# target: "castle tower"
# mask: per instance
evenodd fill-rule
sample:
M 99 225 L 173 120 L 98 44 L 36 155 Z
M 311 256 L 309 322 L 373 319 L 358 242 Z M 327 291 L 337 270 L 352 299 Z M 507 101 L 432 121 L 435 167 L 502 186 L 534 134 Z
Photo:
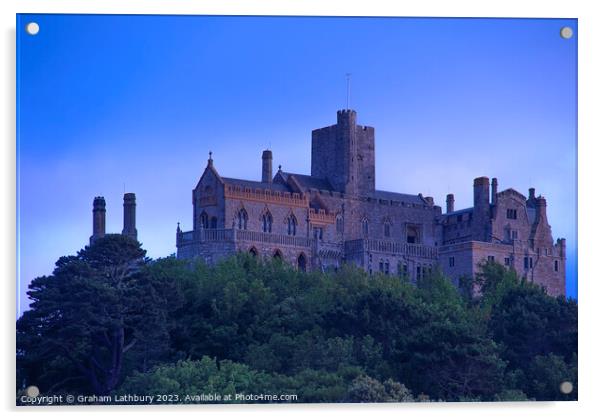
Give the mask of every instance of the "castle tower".
M 312 151 L 311 176 L 328 179 L 335 190 L 352 195 L 368 196 L 375 192 L 375 145 L 374 128 L 370 127 L 357 125 L 357 116 L 354 110 L 345 109 L 337 111 L 337 124 L 312 131 Z
M 96 240 L 105 236 L 106 228 L 106 203 L 104 197 L 99 196 L 94 198 L 93 205 L 93 233 L 90 239 L 90 245 L 92 245 Z
M 272 173 L 272 162 L 273 158 L 271 150 L 264 150 L 262 154 L 262 182 L 267 183 L 271 183 L 273 178 Z
M 136 218 L 136 198 L 134 193 L 125 193 L 123 200 L 124 214 L 124 219 L 122 235 L 127 236 L 137 241 Z

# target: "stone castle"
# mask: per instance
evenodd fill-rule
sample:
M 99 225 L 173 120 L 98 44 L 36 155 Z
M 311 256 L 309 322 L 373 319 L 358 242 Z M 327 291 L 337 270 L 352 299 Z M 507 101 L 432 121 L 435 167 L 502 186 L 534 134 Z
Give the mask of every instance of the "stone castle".
M 288 173 L 280 169 L 273 175 L 271 150 L 263 151 L 261 182 L 220 176 L 210 154 L 207 165 L 192 193 L 193 217 L 192 230 L 185 232 L 178 225 L 176 239 L 177 257 L 187 259 L 200 258 L 210 264 L 240 251 L 260 257 L 279 258 L 303 270 L 335 270 L 343 264 L 353 264 L 369 272 L 404 277 L 414 282 L 438 266 L 457 286 L 462 277 L 474 277 L 482 261 L 495 261 L 515 270 L 526 278 L 545 287 L 548 293 L 555 296 L 565 294 L 566 239 L 554 241 L 546 213 L 546 200 L 530 187 L 528 198 L 511 188 L 499 192 L 497 178 L 475 178 L 473 207 L 455 210 L 453 194 L 447 194 L 445 214 L 432 197 L 383 191 L 375 189 L 375 136 L 373 127 L 358 125 L 356 111 L 346 109 L 337 112 L 337 124 L 312 131 L 311 175 Z M 135 214 L 135 195 L 127 192 L 124 196 L 124 234 L 136 239 Z M 105 234 L 105 200 L 96 196 L 93 209 L 93 233 L 90 242 Z
M 414 282 L 437 266 L 457 284 L 462 276 L 474 277 L 482 260 L 495 261 L 512 268 L 528 279 L 545 286 L 550 295 L 565 295 L 565 238 L 554 242 L 546 214 L 546 200 L 530 188 L 528 197 L 511 188 L 499 192 L 497 178 L 478 177 L 474 181 L 474 207 L 455 210 L 453 193 L 447 195 L 445 214 L 432 197 L 376 190 L 375 185 L 375 132 L 373 127 L 358 125 L 356 111 L 346 109 L 337 112 L 337 124 L 312 131 L 311 175 L 288 173 L 280 169 L 273 175 L 271 150 L 263 151 L 261 181 L 228 178 L 220 175 L 210 154 L 206 168 L 192 192 L 193 218 L 192 230 L 185 232 L 177 225 L 177 258 L 201 258 L 209 264 L 237 252 L 247 252 L 260 257 L 280 258 L 304 271 L 336 269 L 343 264 L 353 264 L 369 272 L 405 276 Z

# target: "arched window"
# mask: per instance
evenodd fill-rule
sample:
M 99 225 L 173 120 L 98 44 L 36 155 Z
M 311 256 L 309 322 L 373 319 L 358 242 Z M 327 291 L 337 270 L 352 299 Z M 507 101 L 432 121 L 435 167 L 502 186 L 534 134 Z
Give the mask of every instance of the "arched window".
M 390 236 L 391 225 L 390 224 L 387 220 L 384 224 L 384 236 L 387 238 L 391 237 Z
M 336 232 L 340 234 L 343 233 L 343 217 L 341 214 L 337 214 L 336 219 Z
M 247 228 L 248 215 L 245 209 L 243 208 L 244 209 L 240 209 L 237 215 L 238 227 L 238 229 L 242 230 L 246 230 Z
M 289 236 L 294 236 L 296 235 L 297 227 L 297 221 L 294 215 L 291 214 L 288 218 L 287 221 L 288 229 L 287 231 Z
M 419 229 L 415 226 L 408 226 L 407 229 L 407 235 L 406 242 L 412 244 L 416 243 L 420 243 Z
M 211 220 L 210 225 L 211 229 L 217 229 L 217 218 L 215 217 L 211 217 Z
M 204 210 L 201 214 L 200 219 L 200 223 L 202 228 L 207 229 L 209 226 L 209 219 L 207 214 Z
M 362 235 L 364 236 L 368 236 L 369 230 L 368 224 L 368 220 L 367 218 L 363 218 L 361 222 Z
M 268 210 L 263 214 L 262 219 L 262 231 L 268 233 L 272 232 L 272 225 L 273 219 L 271 214 Z
M 306 272 L 307 267 L 307 263 L 305 255 L 302 252 L 298 257 L 297 261 L 298 269 L 303 272 Z
M 258 252 L 256 248 L 254 247 L 252 247 L 249 251 L 250 255 L 254 256 L 252 257 L 256 257 L 258 256 Z
M 281 260 L 283 259 L 282 253 L 281 251 L 277 249 L 274 253 L 273 256 L 274 259 Z

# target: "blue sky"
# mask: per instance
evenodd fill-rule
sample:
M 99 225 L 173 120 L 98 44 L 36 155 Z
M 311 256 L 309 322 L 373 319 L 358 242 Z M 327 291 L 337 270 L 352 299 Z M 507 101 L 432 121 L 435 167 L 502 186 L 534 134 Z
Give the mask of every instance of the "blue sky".
M 548 216 L 555 237 L 567 237 L 567 294 L 577 296 L 576 170 L 577 20 L 567 19 L 315 18 L 271 17 L 20 15 L 17 22 L 20 281 L 22 298 L 30 279 L 50 272 L 59 256 L 75 253 L 86 244 L 91 233 L 92 197 L 103 194 L 107 202 L 107 232 L 122 231 L 122 197 L 124 189 L 137 193 L 139 238 L 152 258 L 174 253 L 176 222 L 189 231 L 192 223 L 191 191 L 205 167 L 208 151 L 212 150 L 216 168 L 222 175 L 259 180 L 261 151 L 268 146 L 273 150 L 275 164 L 290 172 L 310 173 L 310 130 L 335 123 L 337 110 L 346 107 L 346 73 L 352 73 L 351 107 L 357 110 L 359 123 L 376 127 L 376 182 L 379 189 L 434 196 L 436 204 L 444 207 L 446 193 L 455 193 L 457 209 L 472 206 L 472 179 L 482 175 L 499 178 L 500 189 L 512 187 L 526 194 L 531 185 L 548 200 Z M 37 36 L 28 36 L 22 28 L 33 19 L 41 26 Z M 559 36 L 561 26 L 571 26 L 576 36 L 568 40 Z

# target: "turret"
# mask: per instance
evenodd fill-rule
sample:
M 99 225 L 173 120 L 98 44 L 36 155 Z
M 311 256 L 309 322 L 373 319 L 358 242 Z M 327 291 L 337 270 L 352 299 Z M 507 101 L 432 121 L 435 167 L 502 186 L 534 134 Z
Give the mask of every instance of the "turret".
M 446 201 L 446 212 L 449 213 L 454 212 L 454 205 L 455 201 L 454 194 L 447 194 Z
M 90 239 L 90 245 L 92 245 L 96 240 L 105 236 L 106 228 L 106 203 L 104 197 L 99 196 L 94 198 L 93 205 L 93 233 Z
M 272 183 L 272 151 L 268 150 L 264 150 L 262 154 L 262 182 L 267 183 Z
M 123 198 L 124 216 L 123 228 L 122 235 L 127 236 L 137 241 L 136 216 L 136 198 L 134 193 L 125 193 Z

